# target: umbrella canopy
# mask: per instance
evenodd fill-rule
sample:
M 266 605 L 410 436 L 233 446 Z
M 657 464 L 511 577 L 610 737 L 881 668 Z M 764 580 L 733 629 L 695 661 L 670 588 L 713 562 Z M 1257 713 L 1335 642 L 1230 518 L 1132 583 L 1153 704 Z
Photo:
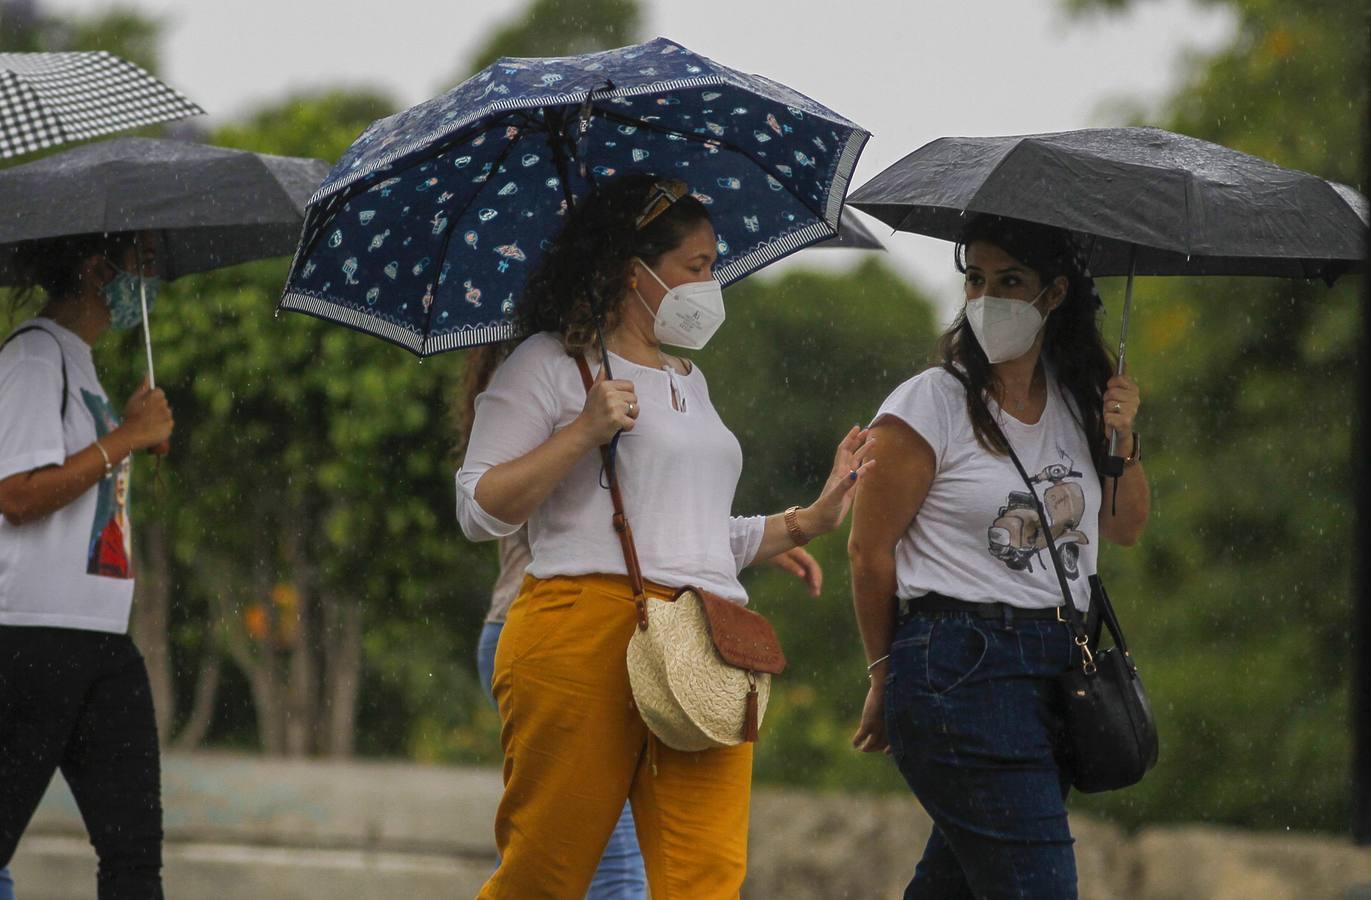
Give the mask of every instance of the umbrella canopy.
M 319 160 L 268 155 L 186 142 L 137 138 L 119 138 L 83 146 L 0 172 L 0 286 L 15 283 L 13 257 L 16 243 L 76 234 L 151 230 L 159 232 L 161 275 L 167 279 L 271 256 L 288 255 L 294 250 L 308 197 L 327 173 L 327 165 Z
M 630 170 L 683 179 L 710 211 L 719 239 L 718 277 L 725 285 L 795 250 L 836 235 L 850 175 L 869 134 L 838 114 L 775 81 L 729 69 L 664 38 L 612 51 L 552 59 L 502 59 L 444 95 L 375 123 L 350 147 L 313 199 L 281 305 L 374 334 L 423 356 L 511 337 L 511 313 L 528 275 L 559 231 L 567 210 L 597 182 Z
M 0 53 L 0 158 L 7 158 L 74 141 L 82 140 L 142 126 L 204 114 L 205 110 L 134 64 L 104 51 L 48 53 Z
M 1107 128 L 1022 136 L 940 138 L 893 164 L 851 195 L 850 204 L 898 229 L 955 241 L 968 213 L 988 213 L 1065 228 L 1083 237 L 1090 250 L 1090 270 L 1096 275 L 1253 275 L 1332 279 L 1344 272 L 1363 269 L 1367 232 L 1367 203 L 1355 190 L 1212 143 L 1154 128 Z
M 826 249 L 886 250 L 885 246 L 862 220 L 849 212 L 845 212 L 841 221 L 838 235 L 816 245 L 817 248 Z

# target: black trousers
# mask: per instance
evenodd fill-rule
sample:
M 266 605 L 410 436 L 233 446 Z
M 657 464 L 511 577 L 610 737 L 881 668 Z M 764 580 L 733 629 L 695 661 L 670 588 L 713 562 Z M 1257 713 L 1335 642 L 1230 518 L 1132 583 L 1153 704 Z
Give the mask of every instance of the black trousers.
M 102 900 L 162 900 L 161 865 L 162 824 L 159 749 L 149 682 L 143 659 L 129 636 L 62 628 L 0 626 L 0 866 L 7 865 L 54 773 L 59 767 L 72 792 L 98 857 L 98 897 Z

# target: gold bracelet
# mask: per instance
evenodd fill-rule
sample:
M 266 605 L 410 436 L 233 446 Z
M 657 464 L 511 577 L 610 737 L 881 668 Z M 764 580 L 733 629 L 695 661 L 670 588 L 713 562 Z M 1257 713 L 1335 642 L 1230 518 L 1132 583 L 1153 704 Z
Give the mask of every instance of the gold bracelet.
M 783 519 L 790 537 L 796 546 L 803 546 L 809 542 L 810 538 L 799 525 L 798 518 L 799 506 L 792 506 L 784 511 Z
M 98 438 L 93 443 L 99 451 L 104 460 L 105 474 L 104 478 L 108 479 L 113 473 L 113 466 L 110 458 L 107 452 L 103 447 Z

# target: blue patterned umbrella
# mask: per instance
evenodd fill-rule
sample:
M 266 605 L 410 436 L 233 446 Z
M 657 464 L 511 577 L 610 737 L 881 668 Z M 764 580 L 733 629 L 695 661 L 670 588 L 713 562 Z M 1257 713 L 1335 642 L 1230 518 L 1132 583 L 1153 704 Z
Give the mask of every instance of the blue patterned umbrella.
M 372 124 L 347 151 L 310 201 L 303 233 L 280 306 L 363 330 L 424 356 L 512 337 L 512 312 L 528 275 L 560 229 L 568 208 L 595 183 L 632 170 L 683 179 L 710 211 L 719 239 L 718 279 L 726 285 L 796 250 L 837 235 L 848 181 L 869 134 L 837 113 L 779 83 L 729 69 L 660 37 L 647 43 L 600 53 L 549 59 L 503 58 L 442 96 Z

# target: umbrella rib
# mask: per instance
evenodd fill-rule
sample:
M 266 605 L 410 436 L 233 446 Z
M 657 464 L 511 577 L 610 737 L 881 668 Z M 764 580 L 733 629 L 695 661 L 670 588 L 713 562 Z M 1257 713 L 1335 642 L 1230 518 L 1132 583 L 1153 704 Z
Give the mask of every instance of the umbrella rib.
M 701 144 L 715 144 L 737 153 L 750 161 L 758 168 L 772 177 L 780 184 L 785 185 L 778 171 L 757 159 L 754 155 L 742 147 L 731 142 L 715 137 L 707 137 L 657 125 L 651 122 L 625 115 L 600 107 L 595 107 L 595 111 L 606 118 L 624 124 L 628 124 L 665 134 L 676 134 L 689 141 Z M 804 198 L 787 187 L 787 192 L 818 219 L 827 222 L 825 214 L 814 207 Z

